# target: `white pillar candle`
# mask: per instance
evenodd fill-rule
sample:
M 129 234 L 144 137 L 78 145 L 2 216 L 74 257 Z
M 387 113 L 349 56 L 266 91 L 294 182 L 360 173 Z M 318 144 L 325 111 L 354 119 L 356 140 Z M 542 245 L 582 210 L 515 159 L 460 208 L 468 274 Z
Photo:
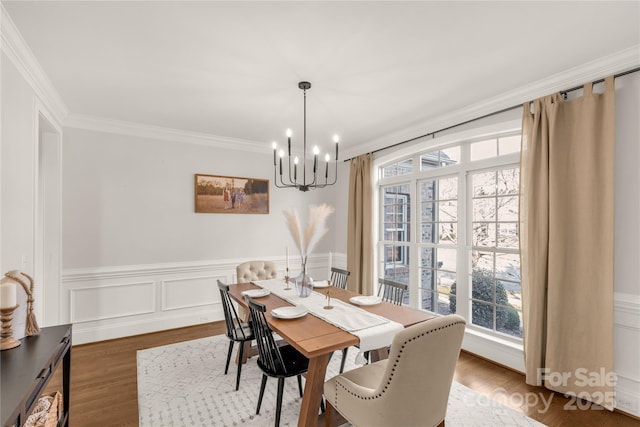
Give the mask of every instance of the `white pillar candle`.
M 16 284 L 13 280 L 7 279 L 9 280 L 3 280 L 0 284 L 0 308 L 9 308 L 17 306 L 17 289 Z
M 331 278 L 332 260 L 332 253 L 330 250 L 329 255 L 328 273 L 328 277 Z
M 288 261 L 288 247 L 287 245 L 285 249 L 286 251 L 286 268 L 288 271 L 289 266 Z

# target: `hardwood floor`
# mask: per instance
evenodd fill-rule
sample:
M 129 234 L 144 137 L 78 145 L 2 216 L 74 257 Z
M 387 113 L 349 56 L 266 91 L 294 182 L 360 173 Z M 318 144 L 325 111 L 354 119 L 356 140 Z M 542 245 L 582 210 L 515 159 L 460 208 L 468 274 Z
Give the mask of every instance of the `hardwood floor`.
M 136 351 L 143 349 L 224 333 L 224 323 L 217 322 L 208 324 L 119 339 L 76 346 L 72 349 L 71 397 L 70 425 L 74 427 L 97 426 L 138 426 Z M 466 352 L 462 352 L 456 369 L 455 380 L 478 392 L 550 426 L 580 426 L 615 427 L 640 426 L 640 421 L 621 413 L 602 410 L 579 410 L 583 403 L 574 402 L 540 387 L 534 387 L 526 385 L 522 374 L 497 365 Z M 47 389 L 55 390 L 61 387 L 60 372 L 57 372 Z M 550 407 L 545 411 L 545 403 L 551 399 Z M 570 410 L 571 405 L 576 409 Z

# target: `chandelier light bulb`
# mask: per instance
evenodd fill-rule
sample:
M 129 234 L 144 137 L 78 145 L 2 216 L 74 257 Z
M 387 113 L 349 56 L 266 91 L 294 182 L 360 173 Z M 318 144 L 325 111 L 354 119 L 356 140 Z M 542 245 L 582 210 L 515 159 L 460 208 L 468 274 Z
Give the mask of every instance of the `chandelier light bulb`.
M 319 153 L 319 148 L 316 146 L 315 145 L 313 149 L 313 153 L 316 157 Z
M 294 159 L 294 164 L 297 165 L 299 161 L 299 158 L 296 156 Z
M 338 143 L 340 139 L 339 135 L 335 134 L 333 136 L 333 140 L 336 144 Z
M 329 162 L 330 158 L 330 155 L 327 153 L 325 156 L 325 161 L 328 162 Z
M 287 129 L 286 131 L 286 135 L 289 139 L 292 135 L 292 133 L 291 129 Z
M 277 148 L 277 143 L 274 141 L 273 140 L 272 146 L 273 150 L 276 150 Z
M 285 153 L 284 154 L 284 150 L 281 149 L 279 152 L 279 157 L 282 158 L 283 158 Z

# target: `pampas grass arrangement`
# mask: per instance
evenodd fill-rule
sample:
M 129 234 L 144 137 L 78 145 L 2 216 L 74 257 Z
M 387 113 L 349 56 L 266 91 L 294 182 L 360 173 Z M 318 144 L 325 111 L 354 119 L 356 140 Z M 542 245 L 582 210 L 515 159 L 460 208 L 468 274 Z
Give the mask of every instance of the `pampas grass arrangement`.
M 284 213 L 289 230 L 294 241 L 300 253 L 302 265 L 306 265 L 308 256 L 328 230 L 326 223 L 327 218 L 334 212 L 334 208 L 327 204 L 313 205 L 309 207 L 309 213 L 308 222 L 304 231 L 301 226 L 300 218 L 296 209 L 285 210 Z

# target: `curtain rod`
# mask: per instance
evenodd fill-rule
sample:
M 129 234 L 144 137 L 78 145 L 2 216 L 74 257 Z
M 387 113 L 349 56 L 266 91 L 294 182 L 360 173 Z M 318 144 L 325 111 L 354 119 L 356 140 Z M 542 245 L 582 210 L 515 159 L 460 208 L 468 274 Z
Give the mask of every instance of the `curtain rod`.
M 370 152 L 372 154 L 424 138 L 430 136 L 436 136 L 434 135 L 451 129 L 457 127 L 496 115 L 522 107 L 522 103 L 514 106 L 509 107 L 468 120 L 431 132 L 386 146 L 377 149 Z M 639 67 L 615 74 L 614 75 L 614 79 L 620 77 L 640 71 L 640 66 Z M 559 91 L 563 96 L 570 92 L 582 89 L 585 85 L 580 85 L 568 89 Z M 593 85 L 604 82 L 605 78 L 601 78 L 592 82 Z M 345 162 L 349 162 L 358 156 L 343 160 Z

